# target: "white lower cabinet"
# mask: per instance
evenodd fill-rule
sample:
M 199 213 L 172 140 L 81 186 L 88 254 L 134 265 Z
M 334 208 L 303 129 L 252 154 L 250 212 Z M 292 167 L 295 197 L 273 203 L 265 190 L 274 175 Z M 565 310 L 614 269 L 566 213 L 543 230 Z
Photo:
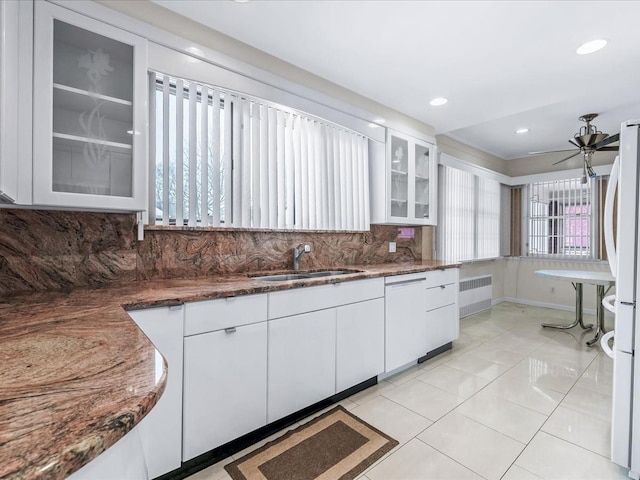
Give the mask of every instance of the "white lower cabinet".
M 279 318 L 268 322 L 268 410 L 267 421 L 272 422 L 333 395 L 336 387 L 336 308 Z
M 267 321 L 195 335 L 184 338 L 184 370 L 183 453 L 184 462 L 265 425 L 267 420 Z
M 162 307 L 127 312 L 157 348 L 155 354 L 156 378 L 159 379 L 163 371 L 163 355 L 168 365 L 167 381 L 164 392 L 156 404 L 135 429 L 138 433 L 147 463 L 149 478 L 154 478 L 180 467 L 182 458 L 182 398 L 183 376 L 183 328 L 184 310 L 182 306 L 175 307 Z M 114 474 L 111 478 L 121 478 Z
M 427 312 L 427 324 L 426 349 L 425 353 L 429 352 L 446 344 L 458 338 L 458 329 L 457 308 L 455 304 L 450 305 L 433 310 Z
M 459 272 L 457 268 L 427 272 L 427 287 L 426 291 L 427 305 L 426 323 L 427 327 L 426 344 L 426 353 L 443 346 L 459 337 L 459 309 L 458 305 L 459 289 Z
M 187 303 L 184 307 L 167 307 L 129 312 L 132 317 L 166 359 L 169 366 L 167 388 L 157 405 L 140 424 L 139 428 L 150 477 L 157 477 L 177 468 L 184 462 L 354 386 L 381 373 L 391 371 L 415 361 L 430 351 L 454 340 L 458 335 L 458 271 L 425 272 L 244 296 Z M 162 357 L 158 354 L 155 360 L 162 375 Z
M 387 278 L 388 283 L 385 287 L 385 371 L 390 372 L 411 362 L 415 361 L 426 353 L 425 344 L 425 339 L 427 335 L 427 328 L 425 320 L 426 304 L 425 288 L 426 282 L 423 274 L 421 278 L 413 275 L 403 275 Z
M 384 307 L 384 298 L 380 298 L 343 306 L 337 308 L 336 339 L 336 392 L 340 392 L 354 386 L 379 374 L 384 371 Z

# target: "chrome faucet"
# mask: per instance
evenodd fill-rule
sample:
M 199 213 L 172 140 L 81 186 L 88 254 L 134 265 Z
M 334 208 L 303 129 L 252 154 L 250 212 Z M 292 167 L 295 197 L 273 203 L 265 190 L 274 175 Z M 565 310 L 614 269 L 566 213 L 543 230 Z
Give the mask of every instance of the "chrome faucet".
M 299 262 L 300 264 L 300 258 L 306 253 L 310 253 L 312 250 L 312 246 L 309 244 L 301 244 L 293 248 L 293 270 L 298 271 L 300 267 Z

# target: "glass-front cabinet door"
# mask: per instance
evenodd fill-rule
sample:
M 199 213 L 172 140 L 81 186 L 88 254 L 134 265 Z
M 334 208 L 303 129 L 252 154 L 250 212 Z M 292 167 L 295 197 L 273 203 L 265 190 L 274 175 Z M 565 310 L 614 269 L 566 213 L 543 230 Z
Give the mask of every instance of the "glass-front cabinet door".
M 125 210 L 145 210 L 146 160 L 146 41 L 142 38 L 46 2 L 37 2 L 35 14 L 34 59 L 34 204 Z
M 432 161 L 431 156 L 431 146 L 415 143 L 414 148 L 415 174 L 414 175 L 415 195 L 414 208 L 414 215 L 416 219 L 429 218 L 430 214 L 430 169 Z
M 390 141 L 391 146 L 390 163 L 390 213 L 392 217 L 407 219 L 409 215 L 408 205 L 409 195 L 409 142 L 405 139 L 391 134 Z
M 388 201 L 387 210 L 390 223 L 426 225 L 435 225 L 436 221 L 436 189 L 437 183 L 435 179 L 437 168 L 435 156 L 435 146 L 431 144 L 403 134 L 389 130 L 387 141 L 387 158 L 388 176 L 387 197 Z

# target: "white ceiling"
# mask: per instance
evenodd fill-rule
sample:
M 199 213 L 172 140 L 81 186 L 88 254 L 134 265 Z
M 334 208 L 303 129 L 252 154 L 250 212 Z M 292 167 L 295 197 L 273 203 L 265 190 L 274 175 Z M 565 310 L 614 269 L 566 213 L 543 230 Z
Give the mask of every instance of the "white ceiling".
M 586 113 L 600 113 L 594 124 L 605 133 L 617 133 L 621 121 L 640 116 L 640 1 L 417 1 L 359 0 L 253 1 L 245 4 L 231 1 L 153 0 L 158 4 L 433 126 L 438 134 L 445 134 L 505 159 L 524 157 L 528 151 L 571 148 L 567 141 L 582 126 L 577 117 Z M 575 49 L 583 42 L 604 37 L 609 43 L 605 49 L 590 55 L 576 55 Z M 439 96 L 447 97 L 450 101 L 443 107 L 431 107 L 428 100 Z M 515 135 L 514 130 L 521 127 L 531 128 L 527 135 Z

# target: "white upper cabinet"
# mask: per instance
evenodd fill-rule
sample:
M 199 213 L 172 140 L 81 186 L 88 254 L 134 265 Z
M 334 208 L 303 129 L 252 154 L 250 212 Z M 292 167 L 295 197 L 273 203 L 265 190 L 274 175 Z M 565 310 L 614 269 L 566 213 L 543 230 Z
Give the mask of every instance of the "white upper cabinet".
M 147 107 L 146 40 L 137 36 L 47 2 L 37 2 L 35 8 L 34 51 L 33 137 L 33 204 L 123 210 L 144 210 L 146 199 L 146 152 L 147 142 L 146 129 Z
M 33 6 L 30 2 L 0 1 L 0 99 L 0 203 L 31 203 L 31 98 L 32 36 Z
M 371 158 L 371 185 L 372 223 L 423 225 L 436 225 L 437 172 L 436 149 L 435 145 L 392 130 L 387 130 L 386 151 L 382 154 L 382 147 L 378 144 L 370 144 Z

